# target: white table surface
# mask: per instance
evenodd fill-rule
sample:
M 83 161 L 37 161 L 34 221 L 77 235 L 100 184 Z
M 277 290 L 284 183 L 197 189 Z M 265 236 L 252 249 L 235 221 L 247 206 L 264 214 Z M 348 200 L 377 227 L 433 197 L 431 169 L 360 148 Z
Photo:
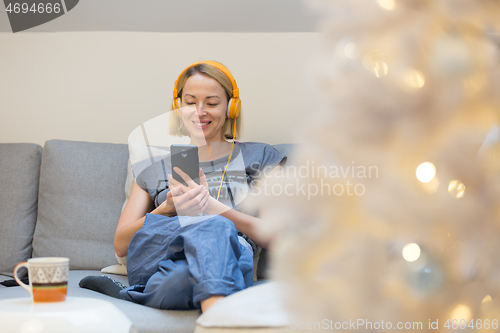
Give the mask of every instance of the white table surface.
M 106 301 L 92 298 L 72 297 L 67 297 L 66 301 L 49 303 L 33 303 L 31 298 L 13 298 L 0 301 L 0 314 L 1 332 L 10 333 L 57 333 L 70 332 L 74 333 L 87 332 L 108 332 L 127 333 L 136 332 L 132 325 L 130 320 L 111 303 Z

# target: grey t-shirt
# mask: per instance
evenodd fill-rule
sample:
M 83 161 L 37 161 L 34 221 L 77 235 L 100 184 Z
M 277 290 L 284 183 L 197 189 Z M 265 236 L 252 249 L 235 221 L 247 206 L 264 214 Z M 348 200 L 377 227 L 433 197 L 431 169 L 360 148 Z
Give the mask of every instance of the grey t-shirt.
M 224 176 L 224 180 L 220 188 L 221 178 L 230 155 L 208 162 L 200 162 L 200 167 L 206 175 L 210 195 L 216 199 L 220 189 L 219 201 L 232 208 L 250 215 L 256 216 L 256 212 L 244 211 L 242 205 L 245 199 L 249 194 L 251 188 L 259 179 L 276 166 L 286 162 L 286 157 L 270 145 L 264 143 L 252 142 L 235 142 L 232 156 Z M 166 199 L 169 188 L 167 175 L 172 173 L 170 158 L 170 154 L 166 157 L 144 169 L 140 174 L 136 176 L 136 181 L 139 186 L 149 194 L 156 207 L 163 203 Z

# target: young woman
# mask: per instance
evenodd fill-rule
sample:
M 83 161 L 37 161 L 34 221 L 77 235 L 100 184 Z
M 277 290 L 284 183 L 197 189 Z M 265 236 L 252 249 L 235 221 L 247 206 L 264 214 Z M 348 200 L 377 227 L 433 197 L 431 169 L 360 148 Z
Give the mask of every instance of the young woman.
M 220 63 L 212 61 L 204 61 L 191 65 L 182 72 L 175 84 L 170 126 L 170 134 L 190 137 L 190 144 L 198 146 L 200 165 L 200 185 L 196 184 L 188 175 L 178 168 L 174 169 L 186 181 L 184 185 L 173 179 L 170 173 L 170 157 L 152 165 L 136 176 L 129 200 L 121 215 L 116 230 L 114 243 L 116 254 L 121 257 L 127 256 L 127 268 L 130 287 L 120 291 L 120 295 L 127 300 L 162 309 L 200 309 L 204 311 L 220 298 L 252 285 L 253 254 L 257 246 L 268 247 L 255 232 L 255 225 L 259 219 L 241 209 L 242 197 L 263 174 L 285 162 L 285 157 L 270 145 L 252 142 L 244 143 L 233 141 L 239 137 L 241 122 L 239 93 L 236 83 L 229 70 Z

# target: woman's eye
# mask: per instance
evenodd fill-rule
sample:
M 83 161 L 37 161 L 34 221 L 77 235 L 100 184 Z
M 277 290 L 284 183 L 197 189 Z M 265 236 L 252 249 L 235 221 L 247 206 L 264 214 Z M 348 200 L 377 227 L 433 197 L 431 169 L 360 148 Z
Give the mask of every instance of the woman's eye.
M 196 103 L 189 102 L 185 104 L 189 105 L 194 105 Z
M 214 107 L 218 105 L 219 104 L 210 104 L 210 103 L 207 105 Z

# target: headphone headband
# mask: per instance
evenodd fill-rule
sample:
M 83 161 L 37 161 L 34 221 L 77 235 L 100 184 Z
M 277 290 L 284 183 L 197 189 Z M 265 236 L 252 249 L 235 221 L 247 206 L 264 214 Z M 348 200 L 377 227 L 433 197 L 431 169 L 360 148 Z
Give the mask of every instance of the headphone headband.
M 236 82 L 230 71 L 226 67 L 220 63 L 215 61 L 199 61 L 189 66 L 182 71 L 177 79 L 174 84 L 173 97 L 173 105 L 174 109 L 181 108 L 176 99 L 180 98 L 178 95 L 178 83 L 180 79 L 189 68 L 196 66 L 199 64 L 207 64 L 212 66 L 218 69 L 223 72 L 230 81 L 232 86 L 232 97 L 228 104 L 228 118 L 234 118 L 238 117 L 240 110 L 241 106 L 241 102 L 239 98 L 239 90 L 237 86 Z

